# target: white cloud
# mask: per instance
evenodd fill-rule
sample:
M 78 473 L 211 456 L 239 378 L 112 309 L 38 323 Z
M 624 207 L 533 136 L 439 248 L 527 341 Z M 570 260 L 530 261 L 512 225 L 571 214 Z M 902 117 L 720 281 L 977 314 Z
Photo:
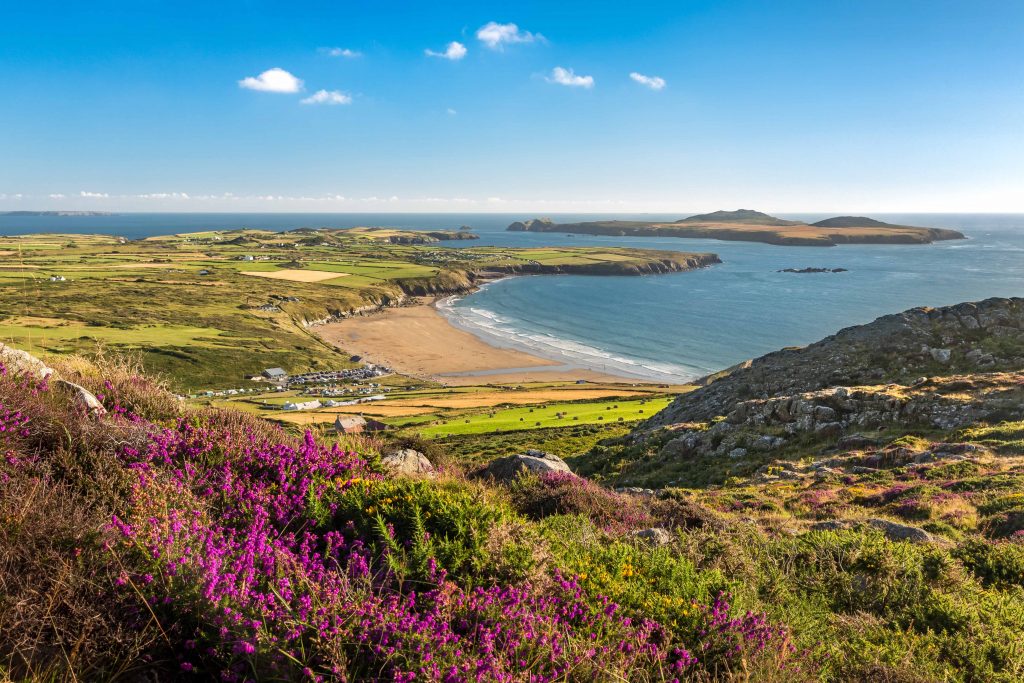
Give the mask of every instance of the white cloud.
M 438 52 L 428 49 L 425 50 L 425 55 L 433 57 L 437 57 L 455 61 L 459 60 L 465 57 L 467 53 L 467 48 L 461 42 L 453 41 L 446 46 L 445 52 Z
M 80 191 L 79 196 L 85 198 L 109 198 L 109 193 L 103 193 L 84 191 Z
M 457 111 L 453 108 L 447 108 L 447 114 L 453 116 L 457 115 Z
M 296 93 L 301 91 L 303 87 L 303 81 L 284 69 L 275 67 L 261 73 L 256 77 L 247 77 L 238 82 L 240 87 L 257 91 L 281 93 Z
M 49 194 L 49 198 L 52 199 L 64 199 L 65 195 L 61 193 L 51 193 L 53 194 Z
M 518 26 L 513 23 L 501 24 L 491 21 L 477 30 L 476 37 L 488 47 L 492 49 L 501 49 L 504 44 L 527 43 L 545 40 L 542 35 L 520 30 Z
M 547 78 L 548 82 L 573 87 L 593 88 L 594 83 L 594 78 L 591 76 L 586 76 L 576 75 L 572 68 L 567 69 L 557 65 L 552 71 L 550 77 Z
M 190 199 L 190 194 L 179 192 L 171 192 L 169 193 L 150 193 L 135 195 L 141 199 L 177 199 L 186 200 Z
M 352 101 L 352 97 L 345 93 L 336 90 L 330 91 L 321 89 L 310 96 L 301 100 L 301 104 L 308 105 L 318 104 L 337 105 L 350 104 Z
M 663 78 L 655 76 L 647 76 L 637 72 L 633 72 L 629 74 L 632 80 L 653 90 L 661 90 L 666 86 L 666 82 Z
M 350 58 L 357 58 L 362 56 L 361 52 L 347 48 L 333 47 L 326 47 L 319 50 L 322 54 L 333 57 Z

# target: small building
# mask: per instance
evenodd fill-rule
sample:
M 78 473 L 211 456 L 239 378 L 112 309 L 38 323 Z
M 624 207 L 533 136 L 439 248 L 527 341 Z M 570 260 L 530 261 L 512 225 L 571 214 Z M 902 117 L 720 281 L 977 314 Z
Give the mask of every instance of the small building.
M 274 368 L 269 368 L 262 371 L 262 375 L 266 378 L 272 380 L 277 380 L 287 378 L 287 374 L 282 368 L 276 367 Z
M 385 424 L 376 420 L 366 418 L 362 416 L 350 416 L 344 417 L 339 414 L 335 421 L 334 425 L 335 431 L 339 434 L 355 434 L 359 433 L 383 431 L 387 428 Z

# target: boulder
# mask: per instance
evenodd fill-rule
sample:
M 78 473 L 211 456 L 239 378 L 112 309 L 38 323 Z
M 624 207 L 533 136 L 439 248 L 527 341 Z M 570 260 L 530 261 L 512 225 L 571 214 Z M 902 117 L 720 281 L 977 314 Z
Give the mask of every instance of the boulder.
M 89 413 L 99 415 L 104 415 L 107 411 L 97 397 L 85 388 L 72 382 L 61 379 L 57 379 L 55 385 L 60 387 L 69 392 L 77 403 Z
M 932 348 L 928 351 L 934 360 L 940 363 L 946 364 L 950 362 L 951 358 L 951 349 L 937 348 Z
M 9 371 L 19 374 L 28 375 L 37 379 L 43 379 L 53 374 L 53 370 L 42 361 L 25 351 L 0 343 L 0 363 Z
M 895 541 L 926 542 L 924 543 L 936 542 L 936 537 L 921 528 L 902 524 L 878 518 L 872 518 L 867 520 L 868 525 L 881 531 L 889 539 Z
M 498 458 L 490 462 L 484 469 L 481 474 L 499 481 L 511 481 L 523 472 L 542 474 L 553 472 L 560 472 L 571 473 L 569 466 L 558 456 L 534 450 L 530 450 L 523 454 L 519 454 Z
M 403 475 L 432 475 L 436 470 L 423 453 L 412 449 L 396 449 L 383 454 L 381 458 L 381 464 L 387 469 L 396 474 Z
M 827 520 L 814 523 L 809 527 L 811 531 L 832 531 L 848 529 L 864 525 L 877 529 L 883 533 L 891 541 L 905 541 L 921 543 L 932 543 L 939 542 L 939 538 L 918 527 L 902 524 L 878 518 L 871 518 L 863 521 L 855 520 Z
M 653 527 L 635 531 L 629 533 L 628 536 L 657 546 L 665 545 L 669 543 L 673 540 L 673 534 L 666 529 L 659 527 Z

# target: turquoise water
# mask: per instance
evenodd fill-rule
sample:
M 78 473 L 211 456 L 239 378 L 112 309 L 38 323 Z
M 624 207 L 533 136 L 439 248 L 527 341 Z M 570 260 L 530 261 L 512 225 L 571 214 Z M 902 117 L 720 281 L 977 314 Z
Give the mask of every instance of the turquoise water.
M 667 250 L 714 251 L 724 263 L 701 271 L 642 277 L 547 276 L 512 278 L 493 283 L 474 294 L 447 303 L 443 310 L 455 324 L 496 343 L 518 347 L 570 364 L 628 375 L 670 381 L 684 381 L 784 346 L 807 344 L 842 328 L 915 306 L 937 306 L 995 296 L 1024 296 L 1024 215 L 945 214 L 872 216 L 890 222 L 959 229 L 971 239 L 918 246 L 781 247 L 749 243 L 663 238 L 627 238 L 505 232 L 508 223 L 530 215 L 398 214 L 129 214 L 106 217 L 0 217 L 0 235 L 39 231 L 116 233 L 132 238 L 192 230 L 250 227 L 280 230 L 302 227 L 350 227 L 358 225 L 386 225 L 414 229 L 436 229 L 472 225 L 482 237 L 479 241 L 450 244 L 451 248 L 488 244 L 510 246 L 579 245 L 631 246 Z M 846 267 L 846 273 L 811 274 L 778 273 L 779 268 Z M 825 216 L 785 214 L 786 218 L 815 219 Z M 584 216 L 556 215 L 558 221 L 580 220 Z

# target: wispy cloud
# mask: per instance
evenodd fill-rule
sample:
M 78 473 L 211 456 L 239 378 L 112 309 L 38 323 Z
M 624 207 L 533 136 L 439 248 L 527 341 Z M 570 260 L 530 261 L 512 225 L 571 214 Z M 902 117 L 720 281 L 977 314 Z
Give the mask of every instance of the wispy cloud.
M 453 116 L 457 115 L 457 110 L 449 107 L 446 111 L 448 115 Z
M 630 77 L 632 80 L 644 86 L 656 91 L 664 89 L 666 85 L 666 81 L 663 78 L 655 76 L 649 76 L 636 72 L 631 72 Z
M 300 100 L 301 104 L 308 105 L 322 104 L 331 105 L 346 105 L 352 103 L 352 96 L 337 90 L 330 91 L 322 89 L 317 91 L 312 95 L 304 99 Z
M 61 193 L 52 193 L 48 195 L 50 199 L 64 199 L 65 195 Z
M 492 21 L 477 29 L 476 37 L 490 49 L 500 49 L 506 44 L 540 42 L 545 40 L 541 34 L 536 34 L 522 30 L 514 23 L 502 24 Z
M 467 48 L 462 43 L 455 41 L 448 43 L 444 52 L 439 52 L 429 49 L 424 50 L 426 55 L 432 57 L 436 57 L 455 61 L 460 60 L 466 56 L 467 52 Z
M 80 191 L 79 196 L 83 198 L 109 198 L 110 195 L 107 193 L 94 192 L 84 191 Z
M 593 88 L 595 82 L 593 77 L 588 75 L 586 76 L 578 75 L 570 68 L 568 69 L 558 66 L 552 69 L 551 75 L 545 79 L 551 83 L 559 84 L 571 87 Z
M 333 47 L 324 47 L 319 49 L 319 52 L 331 57 L 348 58 L 357 58 L 363 56 L 362 52 L 347 48 Z
M 284 69 L 275 67 L 261 73 L 255 77 L 246 77 L 238 82 L 240 87 L 257 91 L 281 93 L 296 93 L 301 91 L 303 87 L 303 81 Z

